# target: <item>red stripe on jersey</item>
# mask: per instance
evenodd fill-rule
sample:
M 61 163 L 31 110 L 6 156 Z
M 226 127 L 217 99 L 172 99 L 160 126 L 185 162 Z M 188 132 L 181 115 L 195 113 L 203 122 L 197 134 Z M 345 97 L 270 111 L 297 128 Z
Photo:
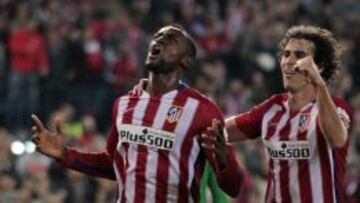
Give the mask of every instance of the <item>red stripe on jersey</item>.
M 126 112 L 123 115 L 122 123 L 125 124 L 131 124 L 134 111 L 135 107 L 139 100 L 139 98 L 137 97 L 130 97 L 129 100 L 128 105 L 124 111 Z M 126 153 L 126 158 L 125 156 L 126 161 L 125 169 L 124 171 L 126 175 L 126 170 L 127 170 L 129 166 L 129 162 L 127 154 L 128 153 L 129 145 L 128 143 L 122 143 Z M 121 203 L 126 203 L 126 194 L 125 196 L 126 191 L 126 187 L 124 184 L 124 186 L 121 197 Z M 126 182 L 126 176 L 125 174 L 124 183 L 125 184 Z
M 312 197 L 312 188 L 310 175 L 310 171 L 309 164 L 308 160 L 304 159 L 305 160 L 298 160 L 298 176 L 299 182 L 300 194 L 301 202 L 304 202 L 309 203 L 313 202 Z M 302 140 L 306 140 L 307 138 L 307 134 L 308 130 L 302 132 L 298 131 L 297 140 L 301 141 Z M 310 113 L 311 110 L 313 106 L 312 104 L 310 107 L 306 109 L 303 113 Z
M 286 160 L 279 160 L 280 170 L 279 176 L 280 180 L 280 186 L 281 198 L 282 202 L 285 202 L 290 203 L 291 201 L 289 189 L 289 168 L 288 161 Z M 291 123 L 290 122 L 292 117 L 290 117 L 287 122 L 284 128 L 280 130 L 279 137 L 280 140 L 289 140 L 290 127 Z
M 193 146 L 193 132 L 196 125 L 192 125 L 190 129 L 188 131 L 185 138 L 184 137 L 184 142 L 182 143 L 180 155 L 181 155 L 180 159 L 180 163 L 179 167 L 180 171 L 180 177 L 178 191 L 178 203 L 187 203 L 189 200 L 189 194 L 190 192 L 188 187 L 187 186 L 187 182 L 189 178 L 189 164 L 188 164 L 191 151 L 191 147 Z M 195 182 L 198 178 L 201 179 L 201 176 L 204 169 L 205 161 L 205 154 L 204 154 L 200 152 L 202 154 L 199 154 L 198 159 L 195 163 Z M 194 118 L 193 121 L 198 119 L 195 118 L 199 116 L 198 112 Z M 194 183 L 199 185 L 201 184 L 199 183 Z M 196 196 L 194 193 L 192 197 Z
M 274 124 L 278 124 L 278 123 L 285 112 L 286 112 L 284 108 L 282 108 L 282 110 L 277 112 L 273 117 L 268 123 L 267 130 L 267 135 L 265 136 L 265 140 L 269 140 L 274 134 L 276 130 L 276 126 L 278 125 L 272 125 Z
M 206 162 L 206 157 L 204 153 L 200 154 L 202 155 L 199 155 L 195 163 L 195 173 L 194 178 L 190 187 L 190 191 L 193 198 L 194 202 L 199 202 L 200 188 L 201 180 L 204 170 Z M 184 202 L 188 202 L 189 199 L 188 198 L 184 199 L 183 198 L 179 198 L 178 201 L 180 203 Z M 183 189 L 185 189 L 185 193 L 188 194 L 187 188 L 185 184 Z
M 319 127 L 319 125 L 317 122 L 316 130 L 317 136 L 318 154 L 320 161 L 321 172 L 322 178 L 322 182 L 323 192 L 324 202 L 333 202 L 333 188 L 331 170 L 330 162 L 329 157 L 326 140 L 324 138 Z
M 267 135 L 265 136 L 265 140 L 269 140 L 274 134 L 276 131 L 276 126 L 268 126 L 273 123 L 279 124 L 278 123 L 283 115 L 286 113 L 285 109 L 283 108 L 282 110 L 277 112 L 274 117 L 270 120 L 268 124 Z M 268 185 L 265 198 L 266 202 L 268 202 L 275 201 L 275 186 L 273 183 L 275 182 L 274 177 L 270 172 L 269 173 L 268 179 L 267 181 L 267 185 Z M 273 161 L 270 157 L 269 162 L 269 171 L 272 171 L 273 171 Z M 271 185 L 269 184 L 272 184 L 272 188 L 268 187 Z M 270 191 L 271 188 L 274 191 Z
M 273 170 L 273 160 L 271 159 L 269 159 L 269 170 L 267 180 L 267 188 L 265 198 L 265 202 L 267 203 L 274 202 L 275 200 L 275 187 L 274 182 L 275 184 L 274 176 L 272 172 Z
M 156 190 L 155 199 L 157 203 L 163 203 L 167 202 L 167 188 L 168 184 L 169 168 L 170 163 L 169 158 L 169 151 L 162 150 L 158 150 L 158 163 L 156 179 Z M 186 99 L 182 98 L 181 99 L 179 98 L 183 95 L 183 91 L 177 94 L 174 100 L 172 105 L 179 106 L 184 106 Z M 170 123 L 166 118 L 163 128 L 163 130 L 171 132 L 173 132 L 175 129 L 177 122 L 174 122 Z
M 145 194 L 146 183 L 146 179 L 145 175 L 147 162 L 148 151 L 147 147 L 142 145 L 138 145 L 137 154 L 137 161 L 135 171 L 135 198 L 134 202 L 137 203 L 141 203 L 145 201 L 146 193 Z M 144 116 L 142 123 L 142 126 L 146 126 L 151 127 L 153 124 L 154 119 L 157 111 L 159 107 L 160 103 L 158 99 L 150 98 L 150 99 L 145 111 Z

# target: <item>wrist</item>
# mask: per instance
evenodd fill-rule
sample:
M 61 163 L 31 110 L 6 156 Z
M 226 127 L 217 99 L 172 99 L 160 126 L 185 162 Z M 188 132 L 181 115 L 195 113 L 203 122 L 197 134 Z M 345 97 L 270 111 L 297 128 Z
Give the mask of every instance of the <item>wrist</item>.
M 221 170 L 225 168 L 226 168 L 227 163 L 228 161 L 228 157 L 226 151 L 225 153 L 225 148 L 221 150 L 216 152 L 216 158 L 218 162 L 219 166 L 220 171 Z
M 67 147 L 64 147 L 59 151 L 58 155 L 55 156 L 55 159 L 60 160 L 65 160 L 67 156 Z

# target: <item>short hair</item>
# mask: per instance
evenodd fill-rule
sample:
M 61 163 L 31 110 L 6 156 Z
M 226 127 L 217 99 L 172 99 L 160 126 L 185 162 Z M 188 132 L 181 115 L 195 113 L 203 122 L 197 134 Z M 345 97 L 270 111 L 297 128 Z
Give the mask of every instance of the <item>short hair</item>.
M 187 42 L 186 47 L 186 54 L 192 58 L 192 60 L 195 60 L 197 53 L 195 42 L 193 38 L 190 35 L 185 29 L 184 27 L 178 24 L 171 24 L 170 27 L 174 27 L 180 30 L 186 39 Z
M 279 50 L 280 48 L 279 56 L 281 56 L 286 46 L 290 39 L 304 39 L 309 41 L 314 44 L 314 61 L 319 67 L 324 69 L 321 75 L 327 83 L 332 79 L 339 73 L 340 69 L 340 64 L 341 48 L 339 44 L 331 32 L 325 29 L 319 27 L 311 26 L 300 25 L 289 28 L 284 37 L 279 44 Z

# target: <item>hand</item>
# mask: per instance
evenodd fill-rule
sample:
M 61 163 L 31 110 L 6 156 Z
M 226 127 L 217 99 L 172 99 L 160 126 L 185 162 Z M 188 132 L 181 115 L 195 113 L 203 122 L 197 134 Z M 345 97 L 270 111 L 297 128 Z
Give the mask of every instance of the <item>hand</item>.
M 221 164 L 225 164 L 227 160 L 227 156 L 225 152 L 226 142 L 226 138 L 224 134 L 224 127 L 219 120 L 215 119 L 213 119 L 211 127 L 207 127 L 207 131 L 206 133 L 202 133 L 200 137 L 201 145 L 204 148 L 210 150 L 210 151 L 215 152 L 216 157 L 220 162 Z
M 136 96 L 140 96 L 143 90 L 144 90 L 144 87 L 147 83 L 148 81 L 149 80 L 144 78 L 140 80 L 138 84 L 135 85 L 131 92 L 132 92 L 132 94 Z
M 322 70 L 320 69 L 319 68 L 314 61 L 312 56 L 308 56 L 297 61 L 295 66 L 295 70 L 305 73 L 306 76 L 308 76 L 310 82 L 316 87 L 322 86 L 326 86 L 326 84 L 321 75 Z
M 65 152 L 66 150 L 64 142 L 63 135 L 61 131 L 61 125 L 59 120 L 56 120 L 56 127 L 55 125 L 56 132 L 51 132 L 45 128 L 43 124 L 37 116 L 33 114 L 31 117 L 35 125 L 34 127 L 33 125 L 31 130 L 32 136 L 32 140 L 36 145 L 36 150 L 41 153 L 47 156 L 58 159 L 64 159 L 65 157 Z

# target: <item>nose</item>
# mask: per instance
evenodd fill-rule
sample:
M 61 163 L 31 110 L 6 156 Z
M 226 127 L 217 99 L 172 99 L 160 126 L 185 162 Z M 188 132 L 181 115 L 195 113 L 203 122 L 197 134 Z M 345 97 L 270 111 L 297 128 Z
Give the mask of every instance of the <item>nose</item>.
M 290 55 L 286 57 L 285 56 L 283 60 L 284 64 L 288 65 L 292 65 L 296 64 L 297 59 L 296 58 L 294 55 L 295 54 L 290 54 Z

